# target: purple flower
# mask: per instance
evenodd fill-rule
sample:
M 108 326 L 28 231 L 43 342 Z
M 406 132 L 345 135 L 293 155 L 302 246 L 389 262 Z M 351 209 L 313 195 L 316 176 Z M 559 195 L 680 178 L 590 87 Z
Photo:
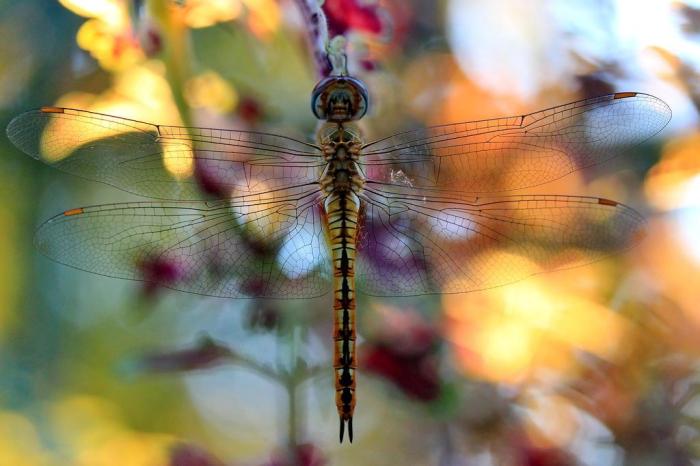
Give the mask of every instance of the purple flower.
M 223 199 L 230 197 L 231 193 L 231 187 L 227 184 L 225 179 L 218 175 L 221 169 L 218 161 L 210 160 L 200 156 L 195 157 L 194 177 L 201 191 L 216 198 Z
M 254 308 L 250 310 L 247 318 L 246 325 L 249 329 L 256 331 L 270 331 L 277 328 L 281 319 L 280 311 L 274 307 L 267 304 L 263 301 L 256 301 Z
M 312 444 L 307 443 L 299 445 L 291 452 L 287 451 L 279 452 L 273 455 L 269 462 L 264 463 L 262 466 L 324 466 L 329 463 L 319 448 Z
M 522 445 L 522 447 L 518 452 L 518 458 L 515 463 L 518 466 L 573 466 L 577 464 L 573 458 L 566 452 L 557 448 L 549 448 L 535 447 L 531 445 Z
M 409 397 L 423 401 L 432 401 L 438 398 L 441 392 L 441 382 L 438 372 L 438 360 L 436 352 L 440 342 L 438 331 L 416 314 L 407 312 L 390 312 L 385 318 L 382 334 L 366 343 L 363 347 L 362 365 L 367 371 L 388 379 Z
M 186 266 L 181 261 L 174 257 L 168 257 L 164 255 L 157 255 L 143 261 L 138 264 L 144 284 L 144 292 L 148 295 L 154 295 L 161 287 L 172 287 L 185 278 L 187 274 Z
M 207 452 L 195 446 L 187 444 L 178 444 L 171 450 L 169 466 L 223 466 L 223 463 Z
M 241 99 L 238 105 L 237 110 L 238 115 L 250 126 L 254 126 L 260 123 L 264 116 L 264 111 L 260 102 L 252 97 L 244 96 Z

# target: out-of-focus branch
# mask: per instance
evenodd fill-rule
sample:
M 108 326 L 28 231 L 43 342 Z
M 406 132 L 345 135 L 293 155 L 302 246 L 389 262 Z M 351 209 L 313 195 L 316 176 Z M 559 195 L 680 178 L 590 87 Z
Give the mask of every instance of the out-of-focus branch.
M 304 381 L 322 374 L 325 370 L 326 366 L 307 366 L 301 357 L 297 356 L 297 349 L 292 350 L 292 368 L 271 367 L 261 363 L 252 358 L 239 353 L 206 335 L 202 335 L 197 343 L 189 348 L 159 352 L 143 356 L 134 361 L 128 361 L 127 368 L 136 372 L 167 373 L 182 372 L 205 369 L 225 364 L 231 364 L 246 368 L 259 374 L 286 387 L 298 385 Z M 293 341 L 295 346 L 300 343 Z
M 307 40 L 316 66 L 317 74 L 321 77 L 325 77 L 331 74 L 333 67 L 328 52 L 329 34 L 327 21 L 324 13 L 321 7 L 322 2 L 318 0 L 295 0 L 295 1 L 307 27 Z
M 184 97 L 184 89 L 185 83 L 192 73 L 190 67 L 192 60 L 190 54 L 190 47 L 187 28 L 181 17 L 175 14 L 176 10 L 171 2 L 167 0 L 148 0 L 148 12 L 155 21 L 163 38 L 163 60 L 165 64 L 168 81 L 171 87 L 172 94 L 182 120 L 185 126 L 192 126 L 189 106 Z

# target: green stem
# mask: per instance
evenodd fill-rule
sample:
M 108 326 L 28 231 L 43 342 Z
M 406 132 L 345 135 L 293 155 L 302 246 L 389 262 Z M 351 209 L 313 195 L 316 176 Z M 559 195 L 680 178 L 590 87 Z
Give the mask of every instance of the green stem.
M 162 58 L 166 68 L 166 76 L 171 88 L 172 95 L 184 125 L 193 126 L 189 107 L 184 99 L 184 87 L 186 82 L 192 74 L 191 69 L 192 60 L 188 32 L 187 28 L 180 15 L 174 13 L 172 2 L 168 0 L 148 0 L 148 6 L 150 15 L 156 22 L 162 35 L 163 49 Z
M 302 329 L 296 322 L 292 322 L 290 330 L 290 357 L 291 361 L 289 373 L 286 382 L 286 386 L 288 393 L 288 445 L 290 453 L 294 454 L 299 441 L 299 425 L 298 410 L 297 389 L 304 376 L 304 367 L 299 352 L 299 348 Z
M 249 369 L 254 371 L 263 376 L 273 381 L 280 382 L 280 374 L 276 371 L 266 365 L 261 364 L 250 358 L 242 355 L 236 354 L 231 357 L 232 363 Z
M 293 452 L 296 448 L 298 444 L 298 434 L 297 430 L 298 428 L 297 405 L 296 401 L 297 395 L 297 385 L 294 377 L 289 377 L 290 382 L 287 387 L 288 393 L 288 445 L 290 452 Z

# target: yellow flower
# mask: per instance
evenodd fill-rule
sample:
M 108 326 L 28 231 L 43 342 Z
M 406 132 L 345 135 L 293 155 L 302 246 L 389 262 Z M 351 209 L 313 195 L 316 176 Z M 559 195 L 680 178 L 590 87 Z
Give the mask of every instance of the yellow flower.
M 207 71 L 189 80 L 185 86 L 185 97 L 192 108 L 207 108 L 212 109 L 219 113 L 227 113 L 237 106 L 238 96 L 234 88 L 218 74 L 212 71 Z
M 183 6 L 185 23 L 192 28 L 201 28 L 208 27 L 220 22 L 232 21 L 240 16 L 243 8 L 240 0 L 189 0 Z
M 60 0 L 61 4 L 78 15 L 89 18 L 80 28 L 77 35 L 77 42 L 80 47 L 88 52 L 97 60 L 101 67 L 107 70 L 120 70 L 144 60 L 145 56 L 131 25 L 127 2 L 118 0 Z

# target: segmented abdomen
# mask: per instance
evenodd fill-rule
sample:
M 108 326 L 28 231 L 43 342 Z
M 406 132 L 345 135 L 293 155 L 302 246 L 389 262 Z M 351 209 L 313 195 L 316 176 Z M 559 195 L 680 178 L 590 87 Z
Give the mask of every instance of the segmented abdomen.
M 327 214 L 329 243 L 332 251 L 334 295 L 334 360 L 336 404 L 340 420 L 340 439 L 342 443 L 346 422 L 348 429 L 348 436 L 352 443 L 352 418 L 356 400 L 355 394 L 356 380 L 356 355 L 355 342 L 356 338 L 355 315 L 355 248 L 360 201 L 356 194 L 350 191 L 330 194 L 325 201 L 325 209 Z

